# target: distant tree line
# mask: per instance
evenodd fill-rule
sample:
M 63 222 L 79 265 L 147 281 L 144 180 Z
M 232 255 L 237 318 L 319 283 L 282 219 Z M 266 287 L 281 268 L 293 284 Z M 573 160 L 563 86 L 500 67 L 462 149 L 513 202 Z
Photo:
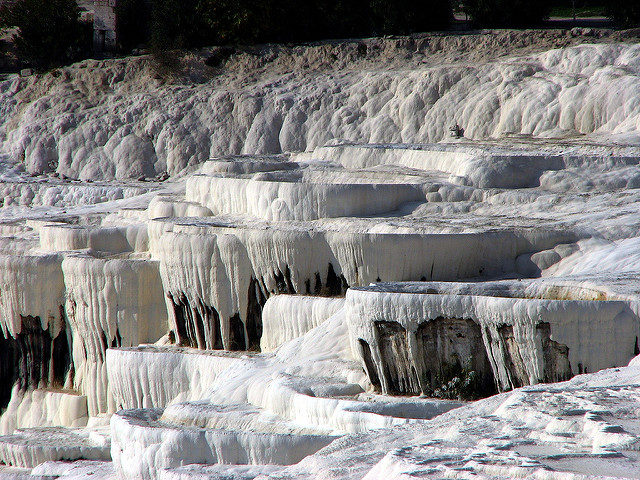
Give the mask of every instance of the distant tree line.
M 613 20 L 615 25 L 624 28 L 640 27 L 640 1 L 636 0 L 609 0 L 606 5 L 606 15 Z
M 141 44 L 160 47 L 169 46 L 184 48 L 218 44 L 280 42 L 294 42 L 333 38 L 341 38 L 408 33 L 447 29 L 452 18 L 452 8 L 447 0 L 211 0 L 120 0 L 117 5 L 118 37 L 122 47 L 126 50 Z
M 560 16 L 572 17 L 573 13 L 596 12 L 595 16 L 603 15 L 611 19 L 615 27 L 620 28 L 640 27 L 640 0 L 461 0 L 462 11 L 466 13 L 473 26 L 479 28 L 519 28 L 540 26 L 553 10 L 561 12 Z
M 453 8 L 466 13 L 474 28 L 506 27 L 511 28 L 534 27 L 540 25 L 549 14 L 551 7 L 597 5 L 621 28 L 640 26 L 640 0 L 450 0 L 330 0 L 118 0 L 116 8 L 119 45 L 122 54 L 144 44 L 156 52 L 213 45 L 246 44 L 270 42 L 300 42 L 324 39 L 402 34 L 448 29 L 453 18 Z M 0 27 L 16 27 L 15 48 L 20 64 L 42 69 L 69 63 L 91 54 L 91 25 L 81 22 L 77 0 L 16 0 L 4 3 L 0 0 Z M 7 48 L 1 47 L 0 56 Z
M 16 54 L 21 65 L 28 66 L 41 70 L 68 63 L 87 57 L 91 52 L 93 26 L 80 20 L 80 11 L 76 0 L 19 0 L 15 2 L 3 3 L 0 7 L 0 28 L 7 27 L 17 27 L 17 34 L 14 39 Z
M 475 28 L 519 28 L 540 26 L 548 17 L 552 7 L 582 7 L 593 5 L 600 7 L 620 27 L 640 26 L 640 0 L 119 0 L 117 6 L 119 40 L 123 49 L 128 50 L 142 44 L 156 48 L 185 48 L 209 45 L 244 44 L 271 42 L 296 42 L 322 39 L 373 36 L 449 29 L 453 16 L 453 6 L 459 6 Z
M 544 20 L 548 18 L 551 7 L 551 0 L 462 0 L 462 6 L 463 10 L 468 16 L 473 26 L 479 28 L 512 28 L 535 27 L 541 25 Z

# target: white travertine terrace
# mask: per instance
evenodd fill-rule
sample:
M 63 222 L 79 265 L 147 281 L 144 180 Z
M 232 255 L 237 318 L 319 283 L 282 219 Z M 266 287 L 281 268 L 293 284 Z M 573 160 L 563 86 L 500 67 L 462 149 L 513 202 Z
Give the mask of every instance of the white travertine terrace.
M 243 214 L 271 221 L 296 220 L 313 220 L 321 218 L 360 216 L 367 216 L 396 210 L 403 203 L 423 200 L 425 195 L 418 186 L 399 184 L 353 184 L 295 183 L 291 181 L 279 181 L 260 178 L 243 179 L 196 175 L 187 180 L 187 200 L 199 203 L 207 207 L 215 214 Z
M 54 427 L 40 427 L 17 432 L 12 435 L 0 436 L 0 450 L 4 463 L 29 468 L 33 468 L 47 461 L 64 459 L 72 461 L 81 459 L 96 460 L 109 460 L 110 437 L 105 429 L 62 429 Z
M 353 351 L 359 353 L 371 377 L 375 376 L 383 392 L 430 392 L 432 376 L 445 367 L 439 363 L 457 363 L 461 366 L 478 370 L 490 366 L 490 371 L 482 371 L 504 392 L 520 386 L 567 379 L 578 373 L 591 372 L 627 364 L 634 356 L 640 334 L 640 320 L 628 302 L 617 300 L 587 300 L 528 298 L 516 290 L 505 289 L 483 292 L 481 287 L 471 294 L 451 293 L 457 286 L 440 284 L 435 287 L 428 283 L 398 283 L 351 289 L 347 293 L 347 314 Z M 401 336 L 407 344 L 398 357 L 386 357 L 396 351 L 383 344 Z M 407 361 L 414 368 L 410 371 L 394 370 L 398 365 Z M 437 340 L 435 346 L 429 345 L 434 334 L 444 336 Z M 478 365 L 481 352 L 487 365 Z M 384 326 L 395 326 L 394 332 L 386 332 Z
M 44 254 L 40 255 L 19 256 L 7 255 L 0 256 L 1 265 L 0 270 L 1 279 L 0 288 L 2 315 L 2 330 L 4 334 L 14 336 L 21 332 L 22 324 L 21 316 L 28 316 L 37 317 L 43 330 L 48 330 L 51 337 L 55 338 L 64 326 L 63 319 L 60 319 L 60 306 L 64 301 L 64 286 L 61 268 L 61 257 L 56 254 Z
M 365 285 L 374 281 L 435 279 L 450 280 L 488 274 L 498 275 L 514 270 L 516 258 L 526 252 L 545 249 L 549 246 L 575 238 L 568 232 L 497 231 L 480 233 L 443 234 L 350 232 L 327 230 L 304 231 L 300 225 L 285 225 L 266 228 L 250 226 L 233 228 L 198 223 L 190 225 L 171 225 L 172 232 L 165 232 L 156 240 L 152 240 L 154 255 L 159 261 L 164 290 L 168 295 L 170 318 L 180 342 L 211 348 L 239 349 L 235 345 L 256 345 L 261 327 L 255 308 L 260 299 L 276 293 L 323 294 L 341 294 L 347 286 Z M 205 327 L 202 334 L 198 334 L 201 322 Z M 414 252 L 425 252 L 417 259 Z M 496 243 L 501 243 L 502 249 L 495 249 Z M 232 325 L 236 316 L 240 323 Z
M 465 128 L 465 136 L 477 140 L 511 134 L 532 135 L 541 138 L 583 135 L 614 138 L 620 143 L 637 141 L 637 124 L 640 112 L 633 93 L 638 89 L 638 44 L 613 42 L 594 36 L 587 38 L 553 33 L 531 35 L 527 32 L 489 32 L 484 34 L 407 39 L 376 39 L 310 46 L 305 48 L 265 47 L 269 54 L 240 53 L 229 60 L 224 75 L 213 76 L 194 54 L 186 61 L 197 65 L 188 82 L 166 85 L 155 78 L 147 57 L 106 62 L 90 60 L 63 69 L 64 75 L 47 74 L 43 79 L 14 77 L 4 81 L 0 92 L 2 151 L 23 159 L 28 172 L 54 172 L 83 180 L 123 179 L 155 176 L 165 171 L 172 175 L 212 157 L 239 154 L 272 154 L 312 150 L 336 138 L 361 143 L 426 143 L 443 141 L 453 120 Z M 69 95 L 74 91 L 85 92 L 69 114 Z
M 132 224 L 124 226 L 91 228 L 52 222 L 38 227 L 41 249 L 48 251 L 64 251 L 89 249 L 102 252 L 119 253 L 147 250 L 147 229 L 145 224 Z
M 288 341 L 301 336 L 310 330 L 318 326 L 329 318 L 344 306 L 344 300 L 340 298 L 321 298 L 309 296 L 305 297 L 283 294 L 270 297 L 266 302 L 262 311 L 262 320 L 263 328 L 260 346 L 262 352 L 270 352 Z
M 531 478 L 565 480 L 637 477 L 640 425 L 637 415 L 640 392 L 640 214 L 640 47 L 616 41 L 631 33 L 592 31 L 587 45 L 576 32 L 492 32 L 339 42 L 236 52 L 211 78 L 200 54 L 188 56 L 191 77 L 160 82 L 151 75 L 147 57 L 83 62 L 46 75 L 0 78 L 0 447 L 0 478 L 191 479 L 280 479 Z M 463 126 L 465 138 L 446 139 L 450 124 Z
M 132 346 L 157 340 L 166 331 L 166 318 L 157 264 L 151 261 L 116 259 L 104 259 L 81 255 L 69 255 L 62 262 L 66 291 L 65 312 L 73 334 L 73 361 L 75 369 L 74 386 L 87 394 L 90 415 L 111 412 L 115 409 L 107 390 L 107 376 L 105 360 L 107 347 Z
M 11 433 L 17 429 L 57 426 L 82 427 L 87 425 L 89 418 L 86 396 L 78 394 L 70 390 L 65 391 L 61 390 L 43 389 L 28 390 L 23 393 L 18 390 L 17 384 L 13 389 L 11 400 L 2 416 L 0 423 L 0 433 L 5 434 Z

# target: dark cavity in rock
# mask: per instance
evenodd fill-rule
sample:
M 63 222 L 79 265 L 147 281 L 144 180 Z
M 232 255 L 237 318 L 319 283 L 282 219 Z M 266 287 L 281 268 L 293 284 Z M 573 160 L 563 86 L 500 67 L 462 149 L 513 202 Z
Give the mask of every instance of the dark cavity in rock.
M 17 383 L 19 390 L 24 391 L 31 388 L 63 387 L 71 368 L 71 358 L 69 341 L 66 330 L 66 322 L 63 315 L 64 311 L 62 307 L 60 309 L 63 327 L 55 338 L 51 338 L 49 330 L 42 329 L 40 318 L 36 316 L 21 316 L 21 332 L 14 338 L 0 332 L 0 408 L 5 408 L 9 402 L 13 385 Z
M 246 319 L 246 326 L 249 350 L 258 351 L 260 347 L 260 339 L 262 335 L 263 328 L 262 319 L 262 310 L 265 303 L 266 299 L 261 289 L 258 281 L 254 278 L 252 278 L 248 290 L 248 301 Z
M 366 341 L 362 339 L 358 339 L 361 350 L 362 357 L 364 361 L 365 367 L 365 372 L 370 380 L 374 388 L 374 391 L 379 393 L 383 389 L 379 378 L 377 372 L 372 356 L 371 350 L 369 345 Z
M 419 359 L 425 363 L 417 368 L 421 372 L 422 392 L 432 397 L 469 400 L 486 397 L 496 393 L 494 375 L 484 347 L 480 325 L 469 319 L 446 318 L 440 317 L 433 320 L 421 323 L 418 327 L 416 334 Z
M 380 321 L 375 321 L 377 340 L 379 347 L 382 366 L 382 371 L 387 388 L 387 393 L 403 395 L 419 395 L 421 391 L 418 379 L 409 356 L 407 340 L 407 331 L 398 322 Z M 372 378 L 369 379 L 373 382 Z
M 543 374 L 543 381 L 550 383 L 565 381 L 569 379 L 573 376 L 569 358 L 569 348 L 565 345 L 561 344 L 550 339 L 551 327 L 548 322 L 541 322 L 536 326 L 537 334 L 539 337 L 542 345 L 544 365 Z

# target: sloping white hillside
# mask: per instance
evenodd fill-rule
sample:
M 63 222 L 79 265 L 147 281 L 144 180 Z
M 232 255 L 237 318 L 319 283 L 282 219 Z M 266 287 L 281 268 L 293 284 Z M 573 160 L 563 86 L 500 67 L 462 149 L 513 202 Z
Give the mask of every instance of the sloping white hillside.
M 0 478 L 189 479 L 489 479 L 528 478 L 560 480 L 639 478 L 640 463 L 640 47 L 609 31 L 546 31 L 440 35 L 243 49 L 215 69 L 203 66 L 207 52 L 183 56 L 185 71 L 173 79 L 157 79 L 146 57 L 82 63 L 37 77 L 3 79 L 0 87 Z M 448 136 L 452 122 L 466 129 L 463 139 Z

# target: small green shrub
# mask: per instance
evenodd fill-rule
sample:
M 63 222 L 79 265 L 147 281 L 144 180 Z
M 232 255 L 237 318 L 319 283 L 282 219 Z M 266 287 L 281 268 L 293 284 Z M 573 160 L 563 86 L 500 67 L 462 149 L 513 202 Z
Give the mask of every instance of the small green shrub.
M 445 365 L 440 373 L 436 375 L 433 383 L 436 387 L 430 392 L 424 392 L 429 396 L 435 398 L 455 400 L 476 400 L 481 398 L 485 398 L 496 393 L 493 383 L 468 366 L 462 366 L 458 360 L 454 363 Z

